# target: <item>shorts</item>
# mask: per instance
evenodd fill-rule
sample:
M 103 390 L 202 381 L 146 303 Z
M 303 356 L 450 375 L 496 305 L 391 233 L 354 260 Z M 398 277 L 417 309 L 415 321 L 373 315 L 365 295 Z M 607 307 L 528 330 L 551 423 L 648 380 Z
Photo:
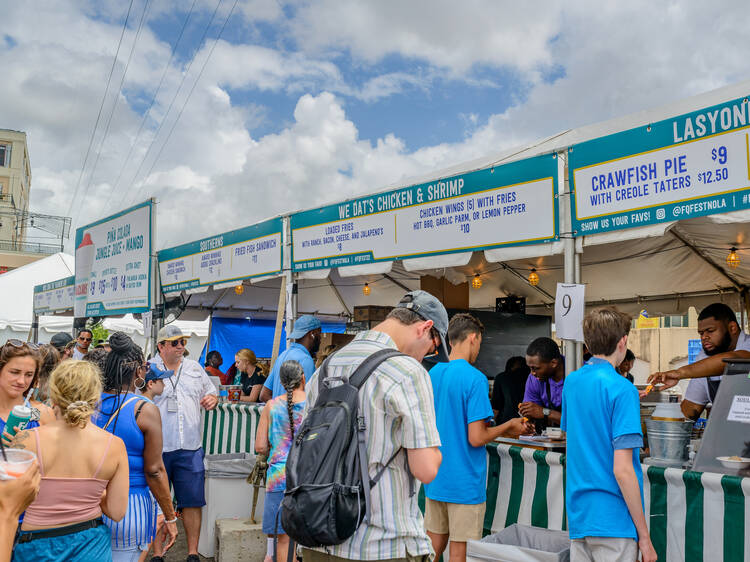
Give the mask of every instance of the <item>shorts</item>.
M 443 502 L 425 498 L 425 529 L 433 534 L 449 535 L 450 541 L 465 542 L 469 540 L 478 540 L 482 538 L 482 531 L 485 512 L 485 502 L 478 504 L 462 504 Z
M 344 558 L 318 551 L 305 548 L 302 549 L 304 562 L 356 562 L 352 559 Z M 405 557 L 401 558 L 385 560 L 381 562 L 429 562 L 433 560 L 433 556 L 431 554 L 419 555 L 411 555 L 407 553 Z
M 91 561 L 104 562 L 112 562 L 110 530 L 103 524 L 93 528 L 62 536 L 41 538 L 36 539 L 29 542 L 16 544 L 12 556 L 13 562 L 57 562 L 61 561 L 72 562 L 87 562 Z M 22 531 L 21 535 L 32 533 L 35 531 Z
M 271 535 L 286 534 L 281 525 L 280 507 L 284 496 L 284 490 L 265 492 L 263 519 L 262 517 L 262 532 L 267 535 Z
M 168 479 L 172 485 L 177 502 L 177 508 L 199 508 L 206 505 L 204 484 L 205 480 L 205 471 L 203 461 L 204 454 L 203 448 L 193 450 L 177 450 L 163 453 L 163 459 Z
M 638 560 L 639 551 L 638 546 L 635 540 L 631 538 L 605 537 L 586 537 L 582 539 L 571 539 L 570 562 L 634 562 Z

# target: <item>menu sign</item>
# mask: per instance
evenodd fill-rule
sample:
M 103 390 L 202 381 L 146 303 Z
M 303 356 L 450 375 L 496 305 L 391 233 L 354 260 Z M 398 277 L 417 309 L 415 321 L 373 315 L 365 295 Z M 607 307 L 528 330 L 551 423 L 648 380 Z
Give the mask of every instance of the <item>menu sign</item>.
M 544 243 L 557 239 L 557 161 L 554 154 L 537 157 L 428 182 L 291 215 L 294 270 L 300 271 L 493 248 L 501 246 Z

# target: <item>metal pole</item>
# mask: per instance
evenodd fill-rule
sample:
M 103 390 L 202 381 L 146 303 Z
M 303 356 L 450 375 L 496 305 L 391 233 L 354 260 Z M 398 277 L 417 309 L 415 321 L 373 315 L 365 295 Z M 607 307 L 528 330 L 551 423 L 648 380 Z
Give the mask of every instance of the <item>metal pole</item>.
M 34 344 L 39 342 L 39 316 L 34 312 L 31 328 L 31 340 Z
M 298 296 L 297 277 L 292 268 L 292 238 L 290 218 L 285 216 L 283 220 L 284 250 L 283 260 L 284 266 L 284 275 L 282 282 L 286 288 L 286 325 L 287 347 L 291 345 L 292 341 L 289 335 L 292 333 L 296 316 L 298 303 Z
M 573 237 L 571 221 L 571 197 L 567 172 L 567 151 L 560 151 L 558 155 L 558 175 L 559 211 L 560 215 L 559 222 L 561 229 L 560 235 L 563 239 L 564 259 L 564 283 L 569 284 L 575 283 L 575 241 Z M 566 358 L 566 375 L 578 368 L 578 364 L 575 341 L 563 340 L 563 352 Z
M 158 353 L 157 342 L 159 329 L 163 326 L 163 296 L 160 277 L 160 271 L 158 261 L 158 252 L 156 251 L 157 229 L 157 203 L 156 198 L 151 198 L 152 205 L 151 212 L 151 275 L 152 279 L 151 286 L 152 295 L 151 302 L 152 319 L 151 324 L 151 347 L 153 356 Z
M 581 260 L 581 254 L 575 251 L 575 283 L 579 284 L 582 283 Z M 583 365 L 583 343 L 579 342 L 575 342 L 575 349 L 576 363 L 578 369 Z

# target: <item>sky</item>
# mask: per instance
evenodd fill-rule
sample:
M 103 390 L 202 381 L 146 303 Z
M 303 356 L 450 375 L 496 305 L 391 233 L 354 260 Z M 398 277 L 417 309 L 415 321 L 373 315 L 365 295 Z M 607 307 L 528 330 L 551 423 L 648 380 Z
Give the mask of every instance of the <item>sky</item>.
M 750 78 L 746 55 L 750 41 L 750 29 L 745 2 L 602 2 L 432 1 L 136 0 L 2 2 L 3 24 L 0 28 L 0 128 L 26 131 L 32 170 L 31 211 L 72 216 L 74 229 L 154 196 L 158 202 L 158 249 L 247 226 L 276 215 L 335 202 L 578 127 L 662 105 Z

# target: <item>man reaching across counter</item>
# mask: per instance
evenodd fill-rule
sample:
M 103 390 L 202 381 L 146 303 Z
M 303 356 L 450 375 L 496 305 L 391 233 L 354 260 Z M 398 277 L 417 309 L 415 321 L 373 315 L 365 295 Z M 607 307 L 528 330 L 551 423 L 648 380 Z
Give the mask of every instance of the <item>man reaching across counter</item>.
M 485 511 L 487 470 L 485 445 L 500 436 L 515 437 L 523 433 L 532 433 L 534 429 L 520 418 L 513 419 L 497 427 L 488 426 L 493 414 L 488 396 L 489 388 L 487 377 L 472 365 L 478 359 L 484 327 L 480 321 L 469 314 L 460 313 L 453 316 L 448 327 L 448 338 L 451 345 L 450 362 L 437 364 L 429 372 L 433 388 L 437 426 L 442 443 L 440 447 L 443 461 L 434 480 L 426 484 L 425 527 L 435 552 L 436 559 L 440 558 L 450 540 L 450 562 L 466 561 L 466 541 L 481 539 Z
M 520 414 L 543 424 L 544 429 L 550 425 L 557 427 L 560 423 L 563 388 L 565 380 L 565 364 L 558 345 L 552 338 L 540 337 L 531 342 L 526 351 L 526 362 L 532 376 L 527 379 L 523 402 L 519 406 Z
M 647 381 L 651 384 L 663 384 L 663 389 L 674 387 L 681 379 L 690 379 L 681 407 L 684 415 L 691 419 L 697 419 L 707 404 L 715 399 L 725 366 L 724 359 L 750 359 L 750 337 L 741 330 L 735 314 L 730 307 L 722 303 L 713 303 L 702 310 L 698 317 L 698 331 L 703 349 L 694 363 L 676 369 L 651 375 Z

